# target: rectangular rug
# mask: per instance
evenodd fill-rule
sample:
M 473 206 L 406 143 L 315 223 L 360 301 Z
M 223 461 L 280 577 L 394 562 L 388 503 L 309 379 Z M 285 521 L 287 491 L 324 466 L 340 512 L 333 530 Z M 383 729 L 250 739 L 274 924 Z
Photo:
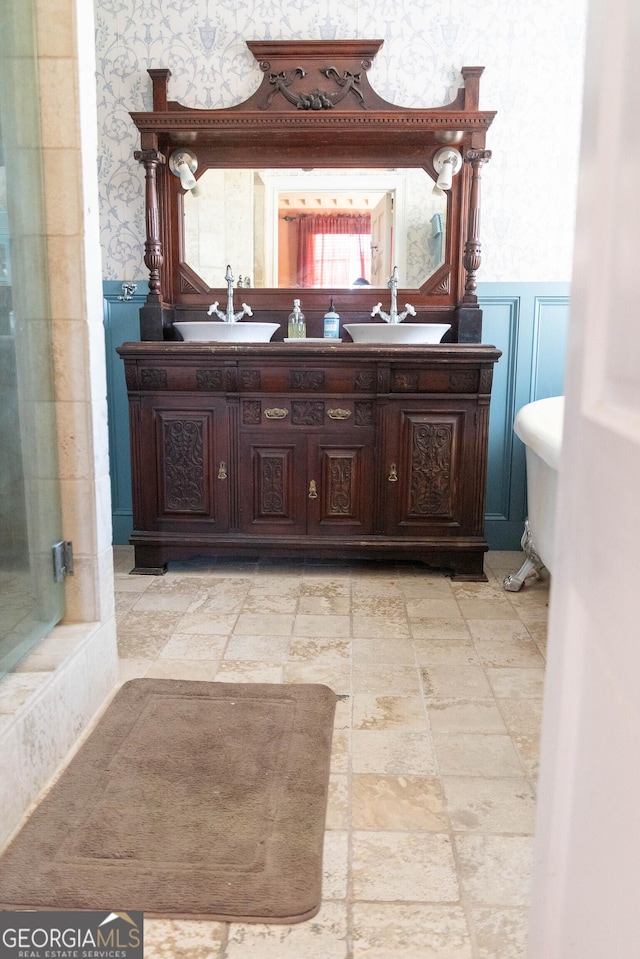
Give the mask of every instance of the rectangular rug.
M 140 679 L 127 682 L 118 692 L 88 738 L 0 859 L 0 909 L 142 910 L 147 916 L 293 924 L 311 917 L 320 909 L 322 853 L 336 695 L 325 685 L 240 684 Z

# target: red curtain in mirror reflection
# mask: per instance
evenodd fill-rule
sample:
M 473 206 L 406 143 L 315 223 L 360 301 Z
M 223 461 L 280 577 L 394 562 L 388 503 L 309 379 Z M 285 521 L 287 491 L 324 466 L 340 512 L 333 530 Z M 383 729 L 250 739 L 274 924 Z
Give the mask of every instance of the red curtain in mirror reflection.
M 328 214 L 302 214 L 297 216 L 297 284 L 301 287 L 349 287 L 359 278 L 370 280 L 371 260 L 371 214 L 332 213 Z

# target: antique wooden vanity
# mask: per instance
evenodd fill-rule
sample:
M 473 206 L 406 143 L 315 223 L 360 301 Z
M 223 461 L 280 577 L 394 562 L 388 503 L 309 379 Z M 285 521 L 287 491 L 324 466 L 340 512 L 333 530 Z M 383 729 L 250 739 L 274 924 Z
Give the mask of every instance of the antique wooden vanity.
M 366 73 L 381 44 L 379 40 L 248 42 L 265 76 L 256 93 L 235 107 L 215 110 L 189 109 L 167 99 L 170 71 L 152 68 L 153 111 L 131 114 L 142 138 L 136 157 L 145 167 L 149 294 L 141 313 L 141 341 L 121 345 L 129 398 L 132 461 L 135 573 L 162 573 L 168 561 L 197 554 L 420 560 L 462 579 L 483 579 L 483 530 L 489 405 L 493 370 L 500 351 L 481 342 L 482 316 L 476 297 L 476 273 L 480 264 L 480 175 L 488 156 L 484 138 L 495 114 L 478 110 L 481 67 L 462 68 L 464 84 L 453 103 L 434 109 L 408 109 L 385 102 L 370 87 Z M 280 187 L 302 190 L 300 177 L 313 169 L 324 176 L 345 171 L 384 192 L 385 210 L 403 208 L 405 217 L 384 230 L 382 269 L 401 257 L 400 303 L 410 301 L 417 313 L 403 322 L 449 323 L 449 331 L 437 345 L 366 345 L 350 342 L 345 324 L 371 321 L 372 307 L 388 298 L 387 286 L 326 289 L 279 286 L 270 238 L 283 226 L 265 225 L 264 211 L 273 208 Z M 235 292 L 251 305 L 254 320 L 280 323 L 272 341 L 263 343 L 181 342 L 174 322 L 206 319 L 211 301 L 225 301 L 224 273 L 213 283 L 199 259 L 188 221 L 197 201 L 172 172 L 177 151 L 188 149 L 197 160 L 196 179 L 218 176 L 211 192 L 219 207 L 232 172 L 242 172 L 234 221 L 199 219 L 209 224 L 211 246 L 222 245 L 222 255 L 238 240 L 238 270 L 251 274 L 251 285 Z M 459 151 L 461 162 L 450 189 L 432 198 L 438 168 L 433 159 L 445 146 Z M 307 322 L 307 341 L 287 343 L 287 318 L 295 296 L 301 298 Z M 342 342 L 322 340 L 322 319 L 332 296 L 341 315 Z M 416 218 L 430 265 L 415 275 Z M 417 170 L 429 185 L 424 198 L 413 177 Z M 244 213 L 247 191 L 261 215 Z M 255 246 L 247 253 L 243 223 Z

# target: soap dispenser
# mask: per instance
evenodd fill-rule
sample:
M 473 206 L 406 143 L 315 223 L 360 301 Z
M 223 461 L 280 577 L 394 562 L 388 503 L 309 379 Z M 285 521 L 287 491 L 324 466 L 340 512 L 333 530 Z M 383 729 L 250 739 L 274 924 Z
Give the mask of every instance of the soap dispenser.
M 334 302 L 331 298 L 329 311 L 324 315 L 323 326 L 323 334 L 324 338 L 339 338 L 340 332 L 340 319 L 339 315 L 334 308 Z
M 288 339 L 298 339 L 306 337 L 306 326 L 305 317 L 301 309 L 299 299 L 294 299 L 294 304 L 293 309 L 288 318 Z

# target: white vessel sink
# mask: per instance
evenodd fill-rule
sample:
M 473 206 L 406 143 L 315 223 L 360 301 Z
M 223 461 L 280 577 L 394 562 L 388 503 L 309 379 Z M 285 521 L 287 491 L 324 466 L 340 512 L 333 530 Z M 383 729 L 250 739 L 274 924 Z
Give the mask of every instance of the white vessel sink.
M 181 335 L 184 341 L 193 342 L 269 342 L 280 325 L 276 323 L 260 322 L 245 322 L 227 323 L 220 321 L 186 321 L 173 323 L 174 327 Z
M 351 336 L 354 342 L 374 344 L 432 344 L 439 343 L 444 335 L 450 328 L 450 324 L 430 324 L 408 323 L 395 324 L 379 323 L 356 323 L 343 326 Z

